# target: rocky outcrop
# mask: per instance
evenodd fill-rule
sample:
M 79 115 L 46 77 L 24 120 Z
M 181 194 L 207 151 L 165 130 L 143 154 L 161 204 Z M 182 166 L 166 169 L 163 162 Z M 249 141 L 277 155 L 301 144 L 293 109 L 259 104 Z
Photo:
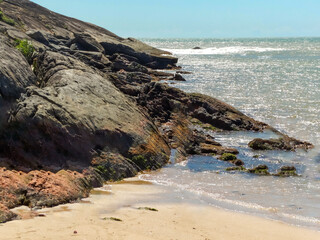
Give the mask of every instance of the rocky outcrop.
M 5 131 L 6 138 L 17 136 L 15 141 L 10 144 L 10 148 L 3 153 L 7 158 L 16 159 L 16 165 L 26 165 L 33 169 L 39 167 L 51 170 L 58 170 L 64 168 L 79 170 L 89 166 L 94 154 L 104 152 L 118 153 L 123 156 L 129 158 L 133 157 L 133 150 L 143 145 L 148 145 L 148 139 L 154 135 L 159 135 L 157 128 L 142 114 L 137 106 L 114 86 L 107 77 L 103 78 L 78 60 L 53 52 L 48 51 L 39 56 L 37 73 L 41 80 L 43 88 L 32 87 L 28 88 L 27 93 L 21 97 L 15 110 L 10 116 L 9 129 Z M 157 149 L 150 149 L 160 166 L 166 162 L 167 158 L 168 148 L 164 141 L 159 137 L 159 145 Z
M 231 106 L 216 99 L 200 94 L 188 94 L 178 89 L 167 86 L 165 84 L 153 82 L 144 86 L 138 98 L 138 102 L 140 105 L 145 107 L 151 116 L 158 121 L 163 123 L 168 121 L 174 113 L 179 112 L 186 115 L 186 116 L 198 119 L 200 122 L 209 124 L 216 128 L 224 130 L 248 130 L 261 131 L 266 128 L 270 128 L 268 125 L 257 121 L 245 115 Z
M 0 21 L 0 182 L 0 223 L 16 217 L 9 209 L 18 205 L 37 206 L 51 206 L 76 200 L 88 195 L 90 188 L 101 185 L 104 180 L 115 180 L 136 175 L 139 171 L 156 169 L 166 164 L 172 148 L 177 149 L 179 162 L 191 154 L 213 155 L 222 160 L 235 164 L 240 169 L 244 169 L 243 162 L 232 155 L 238 153 L 237 149 L 221 145 L 207 131 L 240 130 L 262 131 L 266 128 L 278 133 L 285 140 L 282 148 L 290 147 L 311 146 L 306 143 L 287 137 L 266 124 L 254 120 L 229 105 L 211 97 L 199 94 L 191 94 L 155 81 L 166 80 L 186 80 L 178 73 L 164 72 L 156 69 L 166 69 L 177 70 L 177 59 L 165 51 L 159 50 L 132 38 L 124 39 L 100 27 L 55 13 L 27 0 L 5 0 L 0 2 L 1 10 L 11 21 Z M 17 42 L 23 43 L 19 52 L 16 48 Z M 282 169 L 280 175 L 287 175 L 288 170 Z M 24 58 L 28 54 L 28 61 Z

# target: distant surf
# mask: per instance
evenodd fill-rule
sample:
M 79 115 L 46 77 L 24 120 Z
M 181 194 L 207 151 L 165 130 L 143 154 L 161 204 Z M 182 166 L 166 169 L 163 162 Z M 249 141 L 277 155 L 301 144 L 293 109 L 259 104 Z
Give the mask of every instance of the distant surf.
M 280 48 L 271 48 L 253 47 L 233 46 L 229 46 L 231 47 L 222 47 L 218 48 L 216 47 L 196 49 L 191 48 L 183 49 L 171 49 L 165 48 L 161 49 L 164 50 L 173 53 L 171 54 L 182 55 L 216 55 L 237 54 L 242 54 L 258 52 L 259 53 L 265 52 L 284 51 L 288 49 Z

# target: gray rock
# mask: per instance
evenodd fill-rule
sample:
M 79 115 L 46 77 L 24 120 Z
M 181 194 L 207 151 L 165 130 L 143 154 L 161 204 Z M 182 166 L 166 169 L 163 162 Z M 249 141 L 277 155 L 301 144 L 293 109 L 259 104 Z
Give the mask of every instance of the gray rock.
M 32 168 L 41 166 L 47 169 L 56 170 L 63 168 L 80 169 L 90 166 L 94 152 L 116 153 L 126 157 L 142 153 L 138 150 L 133 150 L 141 145 L 148 145 L 148 140 L 151 136 L 156 135 L 159 143 L 150 156 L 150 161 L 159 166 L 163 165 L 167 160 L 168 147 L 153 124 L 143 115 L 135 103 L 118 90 L 106 76 L 102 77 L 89 67 L 77 60 L 57 53 L 45 52 L 39 58 L 39 67 L 38 72 L 44 83 L 42 89 L 35 87 L 29 87 L 27 93 L 19 100 L 17 108 L 12 114 L 9 124 L 10 128 L 5 134 L 11 136 L 17 136 L 15 141 L 11 143 L 9 157 L 17 159 L 17 165 L 28 165 Z
M 79 50 L 97 52 L 104 52 L 104 48 L 91 36 L 89 34 L 83 33 L 75 33 L 75 38 L 71 40 L 68 44 L 72 50 Z
M 27 35 L 33 39 L 43 44 L 48 46 L 50 44 L 47 38 L 43 32 L 41 31 L 32 30 L 25 33 L 27 34 Z
M 136 62 L 132 61 L 130 61 L 126 58 L 118 54 L 115 54 L 112 59 L 113 65 L 113 70 L 118 71 L 118 70 L 122 70 L 130 72 L 138 72 L 147 73 L 148 71 L 148 69 L 140 64 Z
M 10 47 L 4 43 L 0 41 L 0 96 L 4 99 L 16 99 L 20 97 L 20 95 L 26 91 L 26 87 L 36 84 L 36 77 L 32 71 L 31 68 L 23 55 L 19 51 L 14 48 Z

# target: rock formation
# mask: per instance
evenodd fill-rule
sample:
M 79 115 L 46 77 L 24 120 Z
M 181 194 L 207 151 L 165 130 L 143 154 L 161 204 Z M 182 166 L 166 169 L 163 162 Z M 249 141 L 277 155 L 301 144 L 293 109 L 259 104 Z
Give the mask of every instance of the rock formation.
M 211 154 L 222 155 L 226 153 L 238 154 L 237 150 L 224 146 L 217 142 L 209 135 L 195 129 L 195 125 L 211 130 L 243 130 L 262 131 L 267 128 L 277 131 L 266 124 L 258 122 L 219 100 L 200 94 L 189 94 L 156 81 L 167 79 L 185 80 L 181 75 L 162 72 L 156 69 L 180 69 L 176 65 L 178 60 L 169 53 L 152 47 L 132 38 L 124 39 L 100 27 L 55 13 L 27 0 L 2 0 L 0 4 L 1 11 L 0 26 L 0 173 L 0 223 L 16 217 L 8 210 L 18 205 L 37 206 L 51 206 L 76 200 L 88 195 L 90 188 L 101 185 L 104 180 L 116 180 L 126 177 L 133 176 L 142 170 L 150 170 L 159 168 L 168 162 L 171 148 L 177 148 L 181 160 L 190 154 Z M 241 166 L 243 161 L 239 160 L 233 163 Z

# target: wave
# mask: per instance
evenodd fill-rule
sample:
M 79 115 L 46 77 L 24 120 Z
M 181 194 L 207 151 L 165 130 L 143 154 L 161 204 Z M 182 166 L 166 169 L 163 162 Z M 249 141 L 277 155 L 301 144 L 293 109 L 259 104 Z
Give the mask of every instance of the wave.
M 271 48 L 253 47 L 235 46 L 231 46 L 229 47 L 222 47 L 218 48 L 218 47 L 199 49 L 162 49 L 162 50 L 170 52 L 173 54 L 180 55 L 225 55 L 240 54 L 244 54 L 252 52 L 262 53 L 262 52 L 283 51 L 287 50 L 288 49 L 280 48 Z
M 177 190 L 184 191 L 195 194 L 199 196 L 209 197 L 211 201 L 207 199 L 206 202 L 210 205 L 219 208 L 232 210 L 238 212 L 248 213 L 266 217 L 270 219 L 286 222 L 290 224 L 297 226 L 305 226 L 313 228 L 318 230 L 320 223 L 320 219 L 313 217 L 287 213 L 276 207 L 269 207 L 260 205 L 260 204 L 238 200 L 225 198 L 225 197 L 218 193 L 211 193 L 204 190 L 200 188 L 195 186 L 191 186 L 187 184 L 180 184 L 169 179 L 165 178 L 154 178 L 155 176 L 151 174 L 143 174 L 138 176 L 141 180 L 150 182 L 154 184 L 165 186 L 172 187 Z

